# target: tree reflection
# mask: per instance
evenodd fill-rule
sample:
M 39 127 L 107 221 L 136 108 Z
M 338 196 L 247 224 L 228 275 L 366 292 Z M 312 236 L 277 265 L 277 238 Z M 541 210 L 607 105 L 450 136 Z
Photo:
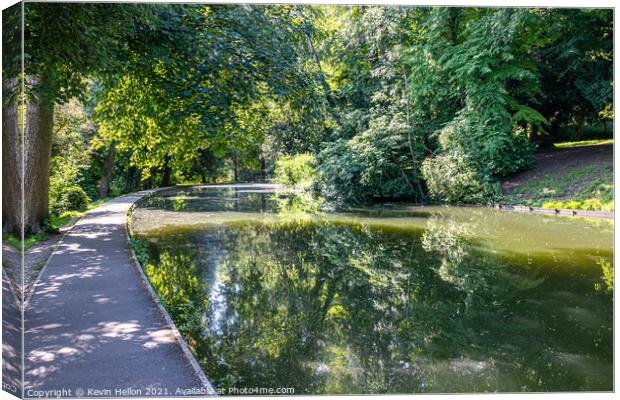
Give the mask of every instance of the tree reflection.
M 274 210 L 281 216 L 294 217 L 303 217 L 321 212 L 321 208 L 324 204 L 324 199 L 316 196 L 309 192 L 301 192 L 294 194 L 286 192 L 276 192 L 270 197 L 270 201 L 273 205 Z
M 425 230 L 405 232 L 394 227 L 373 227 L 358 223 L 301 218 L 283 218 L 277 223 L 235 223 L 180 236 L 160 237 L 152 249 L 159 254 L 157 266 L 149 266 L 149 276 L 169 307 L 178 310 L 195 342 L 199 359 L 206 371 L 220 386 L 294 387 L 298 393 L 386 393 L 541 390 L 608 387 L 608 376 L 584 377 L 577 366 L 569 366 L 557 356 L 558 352 L 590 350 L 558 337 L 546 328 L 547 323 L 555 329 L 566 328 L 565 320 L 550 319 L 543 278 L 527 268 L 515 269 L 513 262 L 485 249 L 475 240 L 476 221 L 458 224 L 430 217 Z M 601 329 L 582 332 L 584 337 L 600 341 L 602 350 L 612 339 Z M 597 353 L 594 358 L 608 360 Z
M 162 301 L 163 305 L 171 314 L 180 332 L 197 352 L 204 352 L 202 334 L 204 327 L 202 322 L 204 311 L 208 306 L 208 299 L 205 293 L 204 284 L 198 277 L 196 265 L 188 255 L 177 254 L 173 255 L 169 251 L 165 250 L 159 254 L 156 264 L 150 263 L 145 268 L 146 275 Z

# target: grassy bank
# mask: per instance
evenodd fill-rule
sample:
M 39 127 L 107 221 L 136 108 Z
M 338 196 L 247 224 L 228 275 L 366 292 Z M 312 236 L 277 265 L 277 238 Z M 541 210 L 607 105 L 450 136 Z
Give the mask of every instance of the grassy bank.
M 540 155 L 533 170 L 513 178 L 509 185 L 504 184 L 503 203 L 539 207 L 607 211 L 614 211 L 613 152 L 612 145 L 614 141 L 607 141 L 594 143 L 587 141 L 557 144 L 555 152 L 550 152 Z
M 559 148 L 566 148 L 583 146 L 596 145 L 602 145 L 609 144 L 613 145 L 613 139 L 595 139 L 593 140 L 574 141 L 568 142 L 554 143 L 554 147 Z
M 114 198 L 110 197 L 108 198 L 100 199 L 89 204 L 86 210 L 82 211 L 67 211 L 59 215 L 50 214 L 45 225 L 44 230 L 35 234 L 26 235 L 24 239 L 24 250 L 26 250 L 38 243 L 47 239 L 49 234 L 52 233 L 58 232 L 60 228 L 69 223 L 73 219 L 75 222 L 90 210 Z M 17 249 L 21 249 L 21 239 L 16 235 L 4 232 L 3 235 L 3 240 L 5 240 Z

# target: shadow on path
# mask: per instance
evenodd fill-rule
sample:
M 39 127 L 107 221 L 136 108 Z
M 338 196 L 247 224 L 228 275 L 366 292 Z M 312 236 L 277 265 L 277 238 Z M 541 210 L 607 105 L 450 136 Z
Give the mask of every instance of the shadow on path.
M 181 351 L 172 331 L 148 295 L 132 265 L 131 254 L 126 235 L 126 214 L 130 206 L 144 194 L 138 193 L 111 201 L 91 211 L 69 231 L 53 254 L 39 281 L 35 285 L 25 311 L 25 397 L 41 395 L 40 391 L 62 390 L 62 397 L 79 396 L 173 396 L 182 394 L 176 390 L 195 390 L 203 387 Z M 45 397 L 54 397 L 55 393 L 49 392 Z
M 2 272 L 2 373 L 3 389 L 16 396 L 21 396 L 22 353 L 21 317 L 21 310 L 18 298 L 15 294 L 6 274 L 4 270 Z

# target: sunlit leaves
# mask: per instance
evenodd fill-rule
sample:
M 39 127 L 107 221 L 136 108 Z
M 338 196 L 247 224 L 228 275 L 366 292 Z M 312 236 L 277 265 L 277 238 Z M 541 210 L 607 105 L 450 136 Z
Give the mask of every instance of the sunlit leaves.
M 276 98 L 278 103 L 293 104 L 295 112 L 313 97 L 314 77 L 304 69 L 294 47 L 299 23 L 298 16 L 285 7 L 264 7 L 188 5 L 167 7 L 160 15 L 158 25 L 154 27 L 145 26 L 138 30 L 128 45 L 131 55 L 129 64 L 121 72 L 122 78 L 105 87 L 98 106 L 98 117 L 101 122 L 103 135 L 118 141 L 120 146 L 137 150 L 132 155 L 132 162 L 142 170 L 144 178 L 170 161 L 172 168 L 183 173 L 189 172 L 188 166 L 208 151 L 219 156 L 233 152 L 235 160 L 239 159 L 247 165 L 256 167 L 260 146 L 265 140 L 267 127 L 259 118 L 264 109 L 263 103 Z
M 43 79 L 43 85 L 33 88 L 36 95 L 44 96 L 48 101 L 65 102 L 74 97 L 84 98 L 86 86 L 85 79 L 93 76 L 108 77 L 123 65 L 126 54 L 125 40 L 133 33 L 134 17 L 146 25 L 152 22 L 152 14 L 159 6 L 136 4 L 74 4 L 52 3 L 27 3 L 25 7 L 24 58 L 27 75 L 40 75 Z

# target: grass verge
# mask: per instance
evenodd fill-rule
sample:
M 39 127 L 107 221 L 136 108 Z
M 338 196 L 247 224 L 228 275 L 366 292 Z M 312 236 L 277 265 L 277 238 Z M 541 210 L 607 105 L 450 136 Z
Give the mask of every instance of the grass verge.
M 559 148 L 566 148 L 583 146 L 592 145 L 598 145 L 613 144 L 614 140 L 612 139 L 596 139 L 594 140 L 588 140 L 568 142 L 554 143 L 554 147 Z
M 50 214 L 48 218 L 44 223 L 45 227 L 43 231 L 33 234 L 26 235 L 24 239 L 24 251 L 38 243 L 47 239 L 50 232 L 57 232 L 60 228 L 68 223 L 76 217 L 81 218 L 88 211 L 99 206 L 100 205 L 115 198 L 116 197 L 108 197 L 90 203 L 85 211 L 67 211 L 59 215 Z M 21 249 L 21 239 L 16 235 L 9 233 L 3 232 L 3 240 L 5 240 L 17 249 Z
M 533 178 L 522 184 L 512 189 L 510 193 L 503 196 L 503 202 L 509 204 L 520 204 L 535 207 L 575 209 L 602 211 L 614 211 L 613 174 L 613 165 L 598 163 L 589 165 L 568 167 L 562 172 Z
M 45 232 L 39 232 L 39 233 L 26 236 L 24 242 L 24 249 L 27 249 L 31 247 L 35 244 L 46 239 L 48 234 Z M 15 235 L 8 233 L 4 233 L 3 238 L 8 242 L 15 248 L 20 249 L 21 247 L 21 239 Z

